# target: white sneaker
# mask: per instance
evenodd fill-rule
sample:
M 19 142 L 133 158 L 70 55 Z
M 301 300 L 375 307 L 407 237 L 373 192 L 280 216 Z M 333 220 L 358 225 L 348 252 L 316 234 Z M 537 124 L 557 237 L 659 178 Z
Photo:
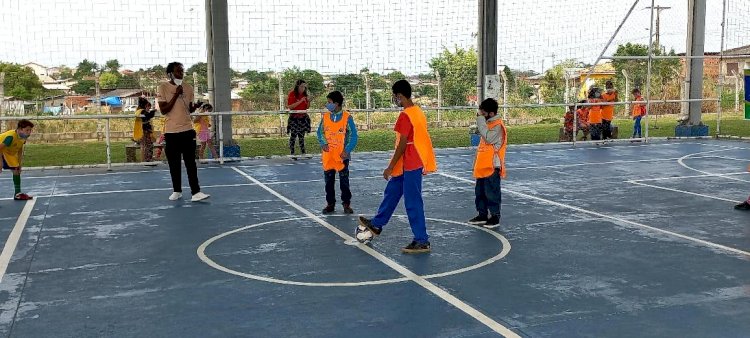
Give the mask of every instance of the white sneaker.
M 211 196 L 202 192 L 199 192 L 193 195 L 192 196 L 191 202 L 195 202 L 199 201 L 204 200 L 210 197 Z
M 182 193 L 180 192 L 174 192 L 169 196 L 169 200 L 171 201 L 175 201 L 178 200 L 182 198 Z

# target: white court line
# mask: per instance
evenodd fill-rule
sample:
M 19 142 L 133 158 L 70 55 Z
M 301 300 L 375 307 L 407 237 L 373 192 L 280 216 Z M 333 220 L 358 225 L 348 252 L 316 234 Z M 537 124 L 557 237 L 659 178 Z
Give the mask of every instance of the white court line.
M 152 170 L 128 171 L 117 172 L 99 173 L 80 174 L 62 175 L 55 175 L 33 176 L 23 176 L 23 179 L 39 179 L 68 178 L 83 177 L 106 176 L 114 175 L 137 174 L 145 173 L 164 172 L 168 172 L 168 169 L 156 169 Z M 196 168 L 199 170 L 218 169 L 223 167 L 204 167 L 202 168 Z M 0 177 L 0 180 L 8 180 L 13 179 L 10 177 Z M 62 170 L 67 170 L 65 169 L 59 169 Z
M 685 160 L 694 156 L 699 155 L 737 149 L 743 149 L 741 148 L 734 147 L 725 149 L 709 151 L 695 153 L 686 155 L 678 159 L 678 163 L 685 168 L 694 171 L 707 175 L 721 177 L 720 174 L 716 174 L 704 171 L 691 167 L 684 163 L 684 159 Z M 750 181 L 732 177 L 724 176 L 726 178 L 731 180 L 750 183 Z
M 563 164 L 556 165 L 538 166 L 520 167 L 516 167 L 508 166 L 508 170 L 521 170 L 534 169 L 557 168 L 561 168 L 581 166 L 598 165 L 610 164 L 631 163 L 649 162 L 672 161 L 680 159 L 678 158 L 661 158 L 659 159 L 631 160 L 623 160 L 603 162 L 589 162 L 585 163 Z
M 14 227 L 5 243 L 2 253 L 0 253 L 0 283 L 1 283 L 21 235 L 24 229 L 30 215 L 36 203 L 36 199 L 32 199 L 27 201 Z
M 697 193 L 682 190 L 671 188 L 659 186 L 633 181 L 625 181 L 628 183 L 648 187 L 669 191 L 698 196 L 718 200 L 730 202 L 735 203 L 740 203 L 741 201 L 727 199 L 715 196 Z
M 646 179 L 641 179 L 629 180 L 623 181 L 629 183 L 641 182 L 656 181 L 673 180 L 682 179 L 695 178 L 716 177 L 733 176 L 742 175 L 746 175 L 750 174 L 750 172 L 733 172 L 735 173 L 717 174 L 704 174 L 700 175 L 680 176 L 666 177 Z
M 737 161 L 750 162 L 750 159 L 743 159 L 731 157 L 723 156 L 708 156 L 711 157 L 718 158 L 722 159 L 733 160 Z M 695 158 L 697 157 L 692 157 Z
M 506 337 L 516 337 L 520 338 L 520 336 L 506 327 L 434 284 L 366 245 L 359 243 L 357 247 L 381 262 L 442 299 L 467 314 L 496 332 Z M 237 168 L 232 168 L 241 175 L 294 208 L 325 227 L 346 241 L 357 241 L 355 239 L 306 209 L 272 189 L 243 171 Z
M 676 237 L 708 247 L 722 250 L 731 253 L 750 257 L 750 252 L 696 238 L 670 231 L 654 227 L 639 223 L 581 208 L 565 204 L 505 188 L 503 188 L 503 192 L 508 192 L 525 198 L 539 201 L 548 204 L 580 212 L 614 221 L 616 223 L 623 223 L 661 233 L 671 236 Z M 469 183 L 475 184 L 475 181 L 452 175 L 443 173 L 437 173 L 440 175 Z
M 132 189 L 120 190 L 100 191 L 73 193 L 64 193 L 45 195 L 34 195 L 35 198 L 67 197 L 79 196 L 98 195 L 141 192 L 160 191 L 172 191 L 172 188 L 146 188 L 142 189 Z M 307 183 L 324 181 L 324 179 L 316 179 L 312 180 L 293 180 L 289 181 L 267 182 L 266 185 L 279 185 L 288 184 Z M 237 183 L 233 184 L 213 185 L 202 186 L 202 188 L 222 188 L 231 187 L 254 186 L 254 183 Z M 350 178 L 350 180 L 363 180 L 383 177 L 381 176 L 367 176 L 365 177 L 358 177 Z M 12 196 L 7 198 L 0 198 L 0 201 L 13 200 Z

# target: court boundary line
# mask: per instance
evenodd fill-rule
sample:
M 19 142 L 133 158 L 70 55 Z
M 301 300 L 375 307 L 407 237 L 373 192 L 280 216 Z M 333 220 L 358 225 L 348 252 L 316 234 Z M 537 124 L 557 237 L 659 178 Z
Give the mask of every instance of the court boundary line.
M 689 154 L 683 156 L 677 161 L 679 165 L 689 170 L 712 176 L 721 177 L 720 174 L 716 174 L 694 168 L 684 163 L 686 159 L 692 158 L 697 155 L 720 152 L 725 151 L 731 150 L 744 149 L 745 148 L 733 147 L 728 147 L 727 149 L 723 149 L 710 151 L 700 152 Z M 745 180 L 732 177 L 724 176 L 724 178 L 731 180 L 742 182 L 750 183 L 750 180 Z
M 379 261 L 448 303 L 498 333 L 506 337 L 520 337 L 519 335 L 473 307 L 454 296 L 450 293 L 427 280 L 366 245 L 359 243 L 356 247 L 368 254 Z M 304 214 L 345 240 L 352 241 L 355 239 L 298 204 L 267 186 L 239 168 L 232 168 L 241 175 L 289 205 L 298 211 Z
M 27 201 L 16 222 L 14 227 L 8 237 L 0 254 L 0 284 L 2 281 L 9 265 L 18 243 L 27 223 L 31 213 L 36 203 L 36 199 L 32 199 Z
M 708 247 L 721 250 L 730 253 L 750 257 L 750 252 L 738 249 L 685 235 L 671 231 L 643 224 L 617 217 L 608 215 L 574 206 L 554 201 L 544 198 L 504 188 L 503 191 L 529 199 L 564 208 L 614 221 L 613 224 L 623 223 L 675 237 L 702 245 Z M 474 184 L 474 181 L 446 173 L 436 173 L 439 175 L 461 181 Z
M 43 198 L 66 197 L 82 196 L 101 195 L 120 193 L 148 192 L 161 191 L 172 191 L 172 188 L 167 187 L 163 188 L 155 188 L 133 189 L 114 190 L 73 193 L 52 194 L 42 195 L 35 195 L 34 198 Z M 310 180 L 294 180 L 288 181 L 266 182 L 263 184 L 270 185 L 276 185 L 319 182 L 324 181 L 324 179 L 314 179 Z M 236 183 L 232 184 L 207 185 L 201 187 L 203 188 L 227 188 L 232 187 L 253 186 L 258 185 L 253 183 Z M 364 177 L 358 177 L 350 178 L 350 180 L 363 180 L 383 177 L 381 176 L 366 176 Z M 13 200 L 12 196 L 5 198 L 0 198 L 1 201 Z
M 656 178 L 627 180 L 623 181 L 628 183 L 641 182 L 657 181 L 672 180 L 695 178 L 720 177 L 727 176 L 750 175 L 750 172 L 737 172 L 721 174 L 703 174 L 699 175 L 677 176 L 673 176 Z
M 696 196 L 717 200 L 730 202 L 734 204 L 739 203 L 742 201 L 733 200 L 711 195 L 704 194 L 687 191 L 673 188 L 665 187 L 644 183 L 633 181 L 627 181 L 625 182 L 640 186 L 654 188 L 663 190 L 668 191 L 681 193 Z

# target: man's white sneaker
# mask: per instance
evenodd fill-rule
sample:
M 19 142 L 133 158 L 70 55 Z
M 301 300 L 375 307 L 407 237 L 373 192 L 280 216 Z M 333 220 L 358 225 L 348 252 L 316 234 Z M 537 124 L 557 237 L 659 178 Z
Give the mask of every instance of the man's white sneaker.
M 210 197 L 211 196 L 202 192 L 199 192 L 193 195 L 191 201 L 194 202 L 204 200 Z
M 182 198 L 182 193 L 180 192 L 174 192 L 169 196 L 169 200 L 171 201 L 175 201 L 178 200 Z

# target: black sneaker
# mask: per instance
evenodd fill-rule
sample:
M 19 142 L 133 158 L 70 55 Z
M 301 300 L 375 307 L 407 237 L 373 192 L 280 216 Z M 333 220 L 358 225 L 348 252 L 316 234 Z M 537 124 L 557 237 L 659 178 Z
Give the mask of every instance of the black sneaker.
M 485 215 L 479 215 L 469 220 L 468 223 L 474 225 L 483 225 L 488 221 L 488 217 Z
M 742 203 L 738 204 L 734 206 L 734 209 L 741 210 L 750 210 L 750 202 L 746 201 L 745 201 Z
M 329 214 L 334 212 L 335 210 L 335 206 L 333 205 L 327 205 L 322 211 L 323 214 Z
M 382 232 L 382 228 L 375 227 L 372 223 L 371 219 L 368 219 L 363 216 L 359 216 L 359 224 L 369 229 L 374 235 L 378 235 Z
M 350 206 L 350 204 L 343 204 L 343 212 L 346 214 L 353 214 L 354 212 L 353 210 Z
M 410 244 L 403 248 L 402 249 L 402 253 L 409 254 L 429 253 L 431 251 L 430 244 L 429 242 L 423 243 L 419 243 L 413 240 Z
M 486 222 L 483 226 L 486 228 L 493 228 L 498 227 L 500 223 L 499 218 L 497 215 L 492 215 Z

